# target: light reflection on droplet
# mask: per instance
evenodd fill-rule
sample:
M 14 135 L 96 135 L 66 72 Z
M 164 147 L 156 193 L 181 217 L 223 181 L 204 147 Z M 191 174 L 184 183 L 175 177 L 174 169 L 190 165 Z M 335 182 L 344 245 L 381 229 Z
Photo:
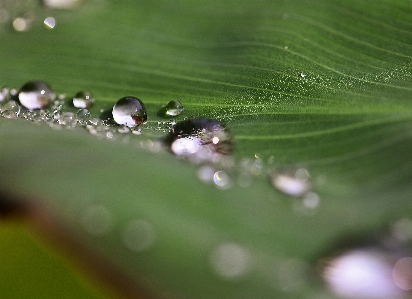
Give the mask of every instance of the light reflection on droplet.
M 178 156 L 186 156 L 194 154 L 201 148 L 201 140 L 200 138 L 190 137 L 186 137 L 184 138 L 180 138 L 173 141 L 171 145 L 171 149 L 173 153 L 174 153 Z
M 224 189 L 230 188 L 231 184 L 231 181 L 229 175 L 224 171 L 220 170 L 220 171 L 215 172 L 213 176 L 213 181 L 217 187 Z
M 410 257 L 406 257 L 398 260 L 393 270 L 393 279 L 396 285 L 403 290 L 407 291 L 412 290 L 412 258 Z
M 81 215 L 81 222 L 85 230 L 91 234 L 97 236 L 101 236 L 107 233 L 112 229 L 113 223 L 113 217 L 111 212 L 106 208 L 102 206 L 98 205 L 92 205 L 85 210 Z
M 130 127 L 135 127 L 140 125 L 146 122 L 147 118 L 147 114 L 145 106 L 141 100 L 134 97 L 123 97 L 117 101 L 112 110 L 113 119 L 117 124 L 124 125 Z
M 150 223 L 144 220 L 138 219 L 140 220 L 133 220 L 126 226 L 122 236 L 122 239 L 125 246 L 132 251 L 137 252 L 141 252 L 146 250 L 152 247 L 155 241 L 155 231 Z
M 164 108 L 164 112 L 165 116 L 170 116 L 174 117 L 179 115 L 184 111 L 184 107 L 183 106 L 180 102 L 176 100 L 171 100 Z
M 54 29 L 54 28 L 56 24 L 55 18 L 51 17 L 47 17 L 44 21 L 44 26 L 45 24 L 46 28 L 50 29 Z
M 50 105 L 55 99 L 55 95 L 50 87 L 45 82 L 41 81 L 30 81 L 23 85 L 18 94 L 19 100 L 22 105 L 26 108 L 30 110 L 37 109 L 42 109 Z
M 85 91 L 80 91 L 76 93 L 72 100 L 73 104 L 73 106 L 77 108 L 81 108 L 85 109 L 86 108 L 90 108 L 93 104 L 95 100 L 93 96 L 89 92 Z
M 246 275 L 250 271 L 251 267 L 251 257 L 249 251 L 241 245 L 234 243 L 224 243 L 215 248 L 212 253 L 210 257 L 210 261 L 212 266 L 216 273 L 224 278 L 231 279 L 240 277 Z
M 43 0 L 44 4 L 49 7 L 55 9 L 71 9 L 76 7 L 77 5 L 81 3 L 81 0 Z
M 303 195 L 310 190 L 311 186 L 311 184 L 310 183 L 306 181 L 304 182 L 286 174 L 276 173 L 275 173 L 271 175 L 271 179 L 272 185 L 280 191 L 288 195 L 298 197 Z
M 329 287 L 334 293 L 340 296 L 348 298 L 365 299 L 377 299 L 402 298 L 402 292 L 395 283 L 392 276 L 393 266 L 388 260 L 383 253 L 378 251 L 365 249 L 366 250 L 353 250 L 341 255 L 329 262 L 323 272 L 323 276 Z

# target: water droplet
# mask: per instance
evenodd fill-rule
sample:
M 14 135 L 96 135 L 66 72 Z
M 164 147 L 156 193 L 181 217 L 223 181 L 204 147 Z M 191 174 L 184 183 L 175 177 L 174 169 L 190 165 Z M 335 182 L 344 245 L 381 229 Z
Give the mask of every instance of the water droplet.
M 18 97 L 21 104 L 26 108 L 30 110 L 37 109 L 42 109 L 50 105 L 53 100 L 55 99 L 55 95 L 49 86 L 45 82 L 41 81 L 30 81 L 23 85 L 19 92 Z
M 55 9 L 71 9 L 76 7 L 77 5 L 81 3 L 81 0 L 43 0 L 44 4 L 48 7 Z
M 369 248 L 362 248 L 350 250 L 327 262 L 323 272 L 323 277 L 327 283 L 332 292 L 340 296 L 348 298 L 371 298 L 376 299 L 399 298 L 403 298 L 403 292 L 396 284 L 394 280 L 393 273 L 395 263 L 393 262 L 394 256 L 378 248 L 373 247 Z
M 285 194 L 293 196 L 298 197 L 303 195 L 311 189 L 311 185 L 308 180 L 304 181 L 297 179 L 295 175 L 291 175 L 287 173 L 277 172 L 271 173 L 271 182 L 274 187 Z
M 46 27 L 46 28 L 50 29 L 54 29 L 54 28 L 56 24 L 56 22 L 54 18 L 52 17 L 47 17 L 44 21 L 44 23 Z
M 169 102 L 161 111 L 164 116 L 168 116 L 173 117 L 180 115 L 184 110 L 184 108 L 182 104 L 178 101 L 177 100 L 173 100 Z
M 10 100 L 10 95 L 9 90 L 10 92 L 9 88 L 5 87 L 3 87 L 0 92 L 0 102 L 2 102 Z
M 75 114 L 71 112 L 63 112 L 58 120 L 59 124 L 66 126 L 68 128 L 73 128 L 75 127 L 77 123 L 77 119 Z
M 308 75 L 307 74 L 303 72 L 299 75 L 303 78 L 304 78 Z
M 237 278 L 243 276 L 249 272 L 251 268 L 251 258 L 250 254 L 248 250 L 242 246 L 235 243 L 224 243 L 215 248 L 212 253 L 210 259 L 213 268 L 217 274 L 225 278 L 230 279 Z
M 172 152 L 178 156 L 190 158 L 193 162 L 209 161 L 214 162 L 220 161 L 222 155 L 228 155 L 232 153 L 233 149 L 233 139 L 231 133 L 222 124 L 217 121 L 203 118 L 195 118 L 179 122 L 174 126 L 166 137 L 165 142 L 169 145 Z
M 224 171 L 218 171 L 214 173 L 213 177 L 213 181 L 217 187 L 221 188 L 222 189 L 226 189 L 230 188 L 231 184 L 231 181 L 229 175 Z
M 145 251 L 153 246 L 155 241 L 155 232 L 151 224 L 144 220 L 138 219 L 140 220 L 133 220 L 126 226 L 122 236 L 122 239 L 125 246 L 132 251 L 139 252 Z
M 81 215 L 81 222 L 86 231 L 95 236 L 101 236 L 109 232 L 113 225 L 113 217 L 110 211 L 106 208 L 102 206 L 98 205 L 92 205 L 85 210 Z
M 76 112 L 76 117 L 78 121 L 81 125 L 85 125 L 89 122 L 91 115 L 91 113 L 86 109 L 79 109 L 77 113 Z
M 120 134 L 125 134 L 130 132 L 130 129 L 126 126 L 122 126 L 124 127 L 119 127 L 117 130 L 117 132 L 122 133 Z
M 95 100 L 94 98 L 89 92 L 85 91 L 81 91 L 77 93 L 76 94 L 73 98 L 73 106 L 77 108 L 84 108 L 82 109 L 90 108 L 93 104 Z
M 123 125 L 130 127 L 134 127 L 138 126 L 143 123 L 147 121 L 147 114 L 145 106 L 142 101 L 134 97 L 124 97 L 117 101 L 117 102 L 114 106 L 112 112 L 113 117 L 114 121 L 118 124 Z
M 4 113 L 12 117 L 6 117 L 9 118 L 15 118 L 11 116 L 14 115 L 15 115 L 18 117 L 20 113 L 20 106 L 13 100 L 8 100 L 10 101 L 3 102 L 0 106 L 0 113 L 5 117 Z

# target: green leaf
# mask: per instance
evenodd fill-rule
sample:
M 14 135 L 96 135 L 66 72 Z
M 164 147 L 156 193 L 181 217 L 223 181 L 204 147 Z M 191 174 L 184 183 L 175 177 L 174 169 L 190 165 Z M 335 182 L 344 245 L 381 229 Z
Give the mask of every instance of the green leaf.
M 91 111 L 94 117 L 111 108 L 120 97 L 131 95 L 140 98 L 148 108 L 148 123 L 142 126 L 142 136 L 131 135 L 130 143 L 96 138 L 82 129 L 56 131 L 43 124 L 35 124 L 28 121 L 0 119 L 0 186 L 4 199 L 29 202 L 33 223 L 40 223 L 40 230 L 46 230 L 44 223 L 52 220 L 53 234 L 64 233 L 66 238 L 58 242 L 92 253 L 107 262 L 106 268 L 125 294 L 134 297 L 136 287 L 155 296 L 170 298 L 306 298 L 326 293 L 316 277 L 301 285 L 292 272 L 278 272 L 290 261 L 300 269 L 313 266 L 333 245 L 349 236 L 382 233 L 397 219 L 411 218 L 412 140 L 412 30 L 410 1 L 216 1 L 107 1 L 87 1 L 75 11 L 34 10 L 37 18 L 29 32 L 15 32 L 6 26 L 0 27 L 0 84 L 17 88 L 27 81 L 37 79 L 46 81 L 58 92 L 73 96 L 78 90 L 87 90 L 95 94 L 96 104 Z M 233 181 L 232 189 L 221 190 L 196 178 L 199 166 L 177 159 L 168 151 L 154 152 L 146 149 L 147 139 L 154 141 L 165 134 L 157 128 L 157 123 L 166 121 L 156 114 L 162 106 L 174 99 L 181 101 L 186 111 L 176 120 L 198 116 L 221 120 L 235 137 L 235 170 L 227 170 Z M 295 212 L 294 205 L 299 201 L 274 190 L 265 172 L 276 167 L 304 167 L 310 171 L 314 190 L 320 195 L 321 203 L 315 215 L 310 216 Z M 254 178 L 250 187 L 240 187 L 236 181 L 242 159 L 252 159 L 256 156 L 265 162 L 264 170 Z M 218 267 L 215 256 L 227 245 L 239 260 L 234 269 L 245 275 L 233 278 Z M 39 20 L 50 15 L 56 18 L 57 26 L 52 30 L 45 29 Z M 89 266 L 97 266 L 92 258 Z

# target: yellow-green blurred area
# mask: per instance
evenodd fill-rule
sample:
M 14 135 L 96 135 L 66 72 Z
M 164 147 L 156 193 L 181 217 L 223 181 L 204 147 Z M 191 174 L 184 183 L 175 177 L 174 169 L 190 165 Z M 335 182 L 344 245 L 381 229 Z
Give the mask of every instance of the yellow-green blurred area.
M 62 298 L 66 299 L 83 298 L 88 299 L 107 298 L 102 293 L 97 292 L 95 288 L 90 287 L 90 281 L 86 282 L 84 277 L 82 277 L 80 269 L 74 269 L 73 265 L 69 263 L 67 258 L 59 255 L 52 247 L 44 244 L 44 240 L 37 235 L 33 235 L 28 226 L 20 221 L 10 220 L 0 221 L 0 298 L 4 299 L 39 298 Z

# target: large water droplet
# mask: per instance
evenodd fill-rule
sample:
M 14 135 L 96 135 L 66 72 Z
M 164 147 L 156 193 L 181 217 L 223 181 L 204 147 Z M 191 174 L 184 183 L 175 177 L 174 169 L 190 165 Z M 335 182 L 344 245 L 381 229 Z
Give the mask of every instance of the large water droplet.
M 173 117 L 180 115 L 184 110 L 184 108 L 182 104 L 178 101 L 177 100 L 173 100 L 169 102 L 161 111 L 164 116 L 168 116 Z
M 18 97 L 21 104 L 26 108 L 30 110 L 37 109 L 41 109 L 45 108 L 50 105 L 53 100 L 55 99 L 55 95 L 49 86 L 45 82 L 41 81 L 30 81 L 23 85 L 19 92 Z
M 394 281 L 393 272 L 396 260 L 393 256 L 378 248 L 370 247 L 372 248 L 362 248 L 350 250 L 340 255 L 328 262 L 323 272 L 323 276 L 329 287 L 333 292 L 340 296 L 347 298 L 365 299 L 367 298 L 374 299 L 403 298 L 404 295 L 401 288 L 398 287 Z M 398 277 L 398 282 L 402 279 Z
M 145 106 L 142 101 L 134 97 L 123 97 L 117 101 L 113 108 L 112 113 L 114 121 L 118 124 L 123 125 L 130 127 L 134 127 L 138 126 L 143 123 L 147 121 L 147 114 Z
M 73 98 L 73 106 L 77 108 L 84 108 L 82 109 L 90 108 L 93 104 L 95 100 L 94 99 L 94 98 L 89 92 L 85 91 L 81 91 L 77 93 L 76 94 Z
M 219 159 L 222 155 L 228 155 L 232 153 L 233 149 L 233 139 L 232 135 L 227 128 L 217 121 L 204 118 L 195 118 L 182 121 L 177 123 L 166 137 L 165 142 L 169 145 L 172 152 L 179 156 L 188 157 L 195 161 L 214 161 Z

